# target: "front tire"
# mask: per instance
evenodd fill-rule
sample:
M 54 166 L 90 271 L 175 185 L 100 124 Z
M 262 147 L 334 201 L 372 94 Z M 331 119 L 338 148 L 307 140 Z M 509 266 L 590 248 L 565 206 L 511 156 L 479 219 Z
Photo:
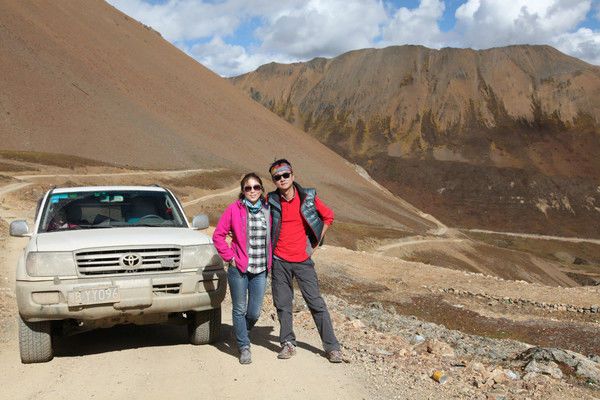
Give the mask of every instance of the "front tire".
M 221 308 L 192 313 L 188 326 L 189 338 L 191 344 L 198 345 L 212 343 L 218 339 L 220 335 L 221 325 Z
M 22 363 L 37 363 L 52 361 L 53 355 L 51 328 L 51 321 L 31 322 L 25 321 L 19 313 L 18 321 L 20 354 Z

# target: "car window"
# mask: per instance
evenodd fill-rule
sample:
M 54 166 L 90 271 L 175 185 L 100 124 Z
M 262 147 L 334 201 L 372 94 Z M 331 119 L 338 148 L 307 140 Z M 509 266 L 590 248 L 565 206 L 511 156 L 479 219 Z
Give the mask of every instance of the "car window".
M 46 202 L 40 225 L 39 232 L 47 232 L 76 229 L 89 229 L 119 227 L 152 226 L 161 227 L 186 227 L 184 216 L 180 213 L 176 203 L 169 193 L 160 191 L 140 191 L 109 191 L 87 192 L 51 193 Z

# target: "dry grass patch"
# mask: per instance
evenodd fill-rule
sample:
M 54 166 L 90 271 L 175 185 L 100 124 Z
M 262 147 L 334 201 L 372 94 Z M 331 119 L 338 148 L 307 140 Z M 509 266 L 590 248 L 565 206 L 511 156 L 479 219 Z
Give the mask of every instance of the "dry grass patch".
M 0 218 L 0 237 L 5 238 L 9 235 L 9 223 L 4 220 Z
M 209 189 L 213 190 L 232 185 L 234 183 L 242 178 L 245 173 L 238 170 L 219 170 L 217 171 L 212 171 L 204 173 L 199 173 L 187 174 L 178 178 L 163 179 L 160 181 L 164 182 L 165 186 L 172 187 L 183 187 L 187 186 L 205 189 Z
M 2 150 L 0 154 L 4 158 L 17 161 L 28 162 L 42 165 L 62 167 L 72 169 L 80 167 L 93 166 L 115 166 L 115 165 L 96 160 L 70 155 L 54 153 L 24 151 Z
M 6 183 L 16 180 L 10 176 L 8 176 L 0 174 L 0 183 Z
M 33 167 L 10 163 L 8 163 L 0 161 L 0 171 L 11 172 L 33 171 L 38 171 L 40 170 Z
M 592 285 L 596 282 L 600 282 L 600 245 L 583 242 L 579 243 L 554 240 L 527 238 L 476 232 L 472 232 L 464 231 L 465 234 L 475 240 L 506 249 L 522 251 L 552 262 L 558 263 L 562 266 L 562 270 L 573 279 L 584 285 Z
M 211 226 L 216 226 L 223 213 L 229 204 L 230 204 L 237 199 L 234 197 L 228 198 L 215 199 L 208 202 L 200 203 L 192 205 L 193 206 L 186 207 L 185 212 L 191 222 L 193 215 L 200 214 L 206 214 L 209 218 L 209 222 Z
M 410 236 L 410 233 L 390 228 L 387 228 L 374 225 L 369 225 L 352 222 L 336 220 L 327 232 L 325 243 L 330 245 L 348 248 L 351 250 L 372 250 L 378 246 L 380 241 L 386 239 L 399 239 L 405 237 Z

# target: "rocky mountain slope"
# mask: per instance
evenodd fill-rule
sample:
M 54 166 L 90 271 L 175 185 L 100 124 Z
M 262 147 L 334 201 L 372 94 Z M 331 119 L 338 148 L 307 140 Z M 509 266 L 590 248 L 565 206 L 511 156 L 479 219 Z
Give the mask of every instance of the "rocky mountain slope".
M 353 166 L 313 138 L 288 124 L 239 92 L 232 85 L 174 47 L 153 30 L 134 20 L 100 0 L 86 1 L 83 7 L 81 3 L 64 0 L 52 2 L 36 0 L 24 2 L 0 2 L 0 137 L 2 150 L 59 153 L 84 157 L 112 164 L 165 169 L 188 168 L 224 168 L 236 176 L 236 180 L 245 172 L 253 170 L 265 177 L 269 164 L 277 158 L 286 157 L 295 165 L 300 183 L 318 186 L 320 196 L 336 210 L 339 217 L 365 223 L 383 224 L 398 230 L 423 233 L 437 225 L 419 215 L 419 211 L 405 202 L 384 193 L 357 173 Z M 11 157 L 26 157 L 22 154 L 11 153 Z M 50 154 L 46 159 L 61 158 Z
M 345 157 L 359 163 L 384 186 L 440 217 L 442 221 L 457 226 L 540 232 L 569 235 L 599 235 L 595 228 L 600 222 L 600 159 L 596 156 L 600 151 L 600 68 L 563 54 L 549 46 L 513 46 L 479 51 L 447 48 L 435 51 L 417 45 L 352 51 L 331 59 L 318 58 L 308 62 L 286 65 L 272 63 L 230 80 L 251 97 L 295 125 L 302 128 Z
M 69 168 L 47 178 L 43 185 L 28 195 L 34 202 L 43 190 L 55 185 L 96 184 L 98 178 L 105 184 L 131 184 L 137 175 L 119 173 L 115 166 L 122 165 L 155 169 L 183 169 L 169 179 L 144 180 L 144 184 L 158 183 L 177 189 L 196 211 L 209 214 L 214 223 L 235 195 L 237 182 L 243 172 L 254 170 L 265 177 L 266 168 L 275 157 L 287 157 L 294 163 L 300 183 L 318 187 L 319 195 L 336 213 L 336 227 L 328 236 L 328 243 L 353 248 L 372 240 L 406 237 L 417 238 L 432 235 L 442 240 L 431 242 L 424 257 L 430 260 L 442 257 L 450 268 L 484 271 L 554 285 L 574 286 L 581 282 L 569 275 L 555 259 L 542 260 L 511 249 L 495 249 L 475 244 L 459 233 L 448 229 L 434 218 L 375 184 L 363 170 L 351 164 L 315 139 L 276 116 L 161 38 L 155 31 L 133 20 L 100 0 L 87 1 L 85 6 L 65 0 L 53 2 L 36 1 L 0 3 L 0 47 L 3 51 L 0 66 L 0 175 L 19 174 L 8 184 L 28 185 L 28 179 L 20 176 L 29 169 L 40 170 L 40 165 Z M 187 200 L 184 193 L 220 188 L 225 194 L 215 206 L 202 206 L 197 198 Z M 459 237 L 460 246 L 444 239 Z M 74 171 L 80 167 L 86 168 L 80 177 Z M 419 259 L 421 255 L 413 253 L 410 259 Z M 267 181 L 267 190 L 274 187 Z

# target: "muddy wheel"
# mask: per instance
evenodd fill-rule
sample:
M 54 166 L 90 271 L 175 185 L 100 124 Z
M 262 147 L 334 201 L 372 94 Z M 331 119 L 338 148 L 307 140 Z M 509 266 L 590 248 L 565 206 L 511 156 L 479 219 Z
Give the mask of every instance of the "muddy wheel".
M 190 343 L 197 345 L 211 343 L 215 341 L 219 338 L 221 326 L 221 309 L 219 308 L 199 312 L 191 313 L 190 319 L 188 327 Z
M 27 322 L 19 315 L 18 319 L 19 331 L 19 340 L 20 354 L 22 363 L 37 363 L 46 362 L 52 360 L 53 356 L 51 329 L 51 321 L 33 322 Z

